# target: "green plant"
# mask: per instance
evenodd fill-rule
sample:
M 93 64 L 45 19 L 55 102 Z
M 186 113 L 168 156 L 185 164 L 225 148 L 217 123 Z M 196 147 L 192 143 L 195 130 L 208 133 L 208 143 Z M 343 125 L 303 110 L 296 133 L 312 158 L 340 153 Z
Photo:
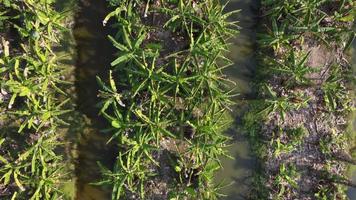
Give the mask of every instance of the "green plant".
M 276 72 L 279 73 L 285 74 L 285 76 L 289 78 L 286 80 L 287 86 L 290 85 L 297 85 L 308 84 L 310 80 L 306 77 L 306 76 L 312 72 L 314 72 L 317 70 L 307 65 L 308 57 L 309 59 L 310 52 L 304 55 L 300 56 L 302 58 L 298 59 L 299 58 L 295 54 L 294 50 L 290 50 L 286 58 L 283 63 L 280 62 L 273 59 L 269 59 L 271 63 L 271 70 Z
M 343 82 L 343 78 L 342 73 L 339 67 L 337 66 L 332 66 L 330 70 L 329 75 L 325 80 L 324 85 L 323 83 L 322 89 L 324 93 L 323 95 L 325 103 L 329 111 L 344 110 L 351 110 L 350 105 L 349 93 Z
M 161 169 L 169 169 L 170 173 L 164 175 L 164 180 L 168 180 L 167 187 L 163 193 L 167 192 L 167 198 L 215 199 L 220 195 L 218 191 L 220 186 L 214 186 L 212 173 L 221 166 L 211 167 L 212 163 L 218 163 L 219 157 L 225 154 L 224 148 L 229 138 L 223 135 L 222 131 L 229 123 L 227 111 L 232 104 L 233 91 L 231 82 L 222 74 L 222 70 L 230 65 L 231 61 L 223 56 L 228 47 L 227 40 L 236 33 L 236 22 L 228 22 L 227 18 L 235 12 L 223 13 L 224 6 L 220 5 L 218 1 L 212 0 L 203 2 L 183 1 L 174 1 L 164 2 L 159 6 L 141 1 L 110 1 L 115 10 L 108 14 L 104 21 L 104 25 L 112 21 L 118 33 L 108 38 L 119 51 L 118 56 L 112 63 L 114 70 L 110 71 L 108 85 L 98 77 L 98 82 L 102 88 L 98 95 L 103 99 L 101 106 L 101 113 L 111 125 L 112 137 L 108 142 L 115 142 L 120 148 L 114 170 L 103 169 L 104 179 L 98 184 L 109 184 L 113 186 L 112 199 L 131 198 L 135 197 L 143 199 L 150 198 L 151 191 L 147 190 L 147 185 L 153 180 L 162 179 Z M 145 18 L 154 15 L 165 20 L 146 21 Z M 169 44 L 178 40 L 183 44 Z M 163 34 L 170 35 L 165 40 Z M 133 9 L 133 3 L 139 9 Z M 163 160 L 160 156 L 166 156 Z
M 282 118 L 283 119 L 284 119 L 287 112 L 294 109 L 299 109 L 307 106 L 309 99 L 300 94 L 296 93 L 289 96 L 283 96 L 279 97 L 276 92 L 272 90 L 272 88 L 268 85 L 266 83 L 264 88 L 267 95 L 266 101 L 265 99 L 264 101 L 264 105 L 262 110 L 258 112 L 258 116 L 259 115 L 265 116 L 273 112 L 278 112 Z
M 258 34 L 259 39 L 258 42 L 260 45 L 264 47 L 268 46 L 272 46 L 274 50 L 281 49 L 279 48 L 283 45 L 287 45 L 288 46 L 290 41 L 296 39 L 301 36 L 297 34 L 288 34 L 287 29 L 287 27 L 288 23 L 286 22 L 282 23 L 279 27 L 275 18 L 272 18 L 272 29 L 268 28 L 267 29 L 267 34 Z
M 282 164 L 279 169 L 279 172 L 275 179 L 274 185 L 278 187 L 279 189 L 278 194 L 275 194 L 276 198 L 278 199 L 283 198 L 286 192 L 287 192 L 286 189 L 288 187 L 298 188 L 298 185 L 296 181 L 299 175 L 294 165 L 290 165 Z
M 342 1 L 338 2 L 327 0 L 305 0 L 301 1 L 263 1 L 262 3 L 267 10 L 264 14 L 272 19 L 272 25 L 277 20 L 284 24 L 289 24 L 287 30 L 283 30 L 283 32 L 289 32 L 289 34 L 285 34 L 285 38 L 296 35 L 300 36 L 306 33 L 311 33 L 318 39 L 327 45 L 330 38 L 341 42 L 342 38 L 339 36 L 349 33 L 350 29 L 345 26 L 340 26 L 337 22 L 341 22 L 343 23 L 352 21 L 353 18 L 352 9 L 345 9 L 345 7 L 353 6 L 352 1 Z M 324 9 L 329 7 L 333 7 L 335 11 L 333 12 Z M 331 22 L 324 25 L 326 20 Z M 271 38 L 278 38 L 277 35 Z
M 270 143 L 271 147 L 273 150 L 273 155 L 274 157 L 278 157 L 282 154 L 286 154 L 290 153 L 298 148 L 302 143 L 302 139 L 303 139 L 305 135 L 305 131 L 302 126 L 297 128 L 282 130 L 280 127 L 280 130 L 279 130 L 274 133 L 274 137 L 271 141 Z M 281 135 L 282 137 L 284 133 L 285 134 L 289 137 L 282 142 L 281 139 Z
M 64 79 L 67 69 L 60 62 L 60 58 L 54 51 L 55 47 L 61 45 L 62 36 L 66 30 L 65 25 L 68 14 L 54 9 L 54 1 L 47 1 L 29 0 L 13 2 L 0 0 L 0 27 L 1 31 L 0 58 L 0 79 L 1 95 L 5 94 L 0 101 L 0 109 L 3 116 L 1 120 L 0 141 L 1 145 L 0 156 L 0 179 L 2 186 L 6 191 L 1 198 L 10 199 L 25 199 L 36 200 L 63 199 L 64 194 L 61 189 L 63 182 L 67 180 L 68 171 L 65 160 L 57 151 L 65 145 L 61 142 L 62 131 L 58 128 L 65 124 L 61 116 L 70 111 L 68 94 L 64 93 L 67 83 Z M 8 42 L 16 39 L 16 42 Z

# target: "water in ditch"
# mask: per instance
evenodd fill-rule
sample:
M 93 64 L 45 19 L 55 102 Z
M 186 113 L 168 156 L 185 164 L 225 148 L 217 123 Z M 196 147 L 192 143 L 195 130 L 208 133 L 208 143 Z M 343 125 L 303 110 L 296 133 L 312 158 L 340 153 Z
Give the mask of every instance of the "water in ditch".
M 355 110 L 351 117 L 352 124 L 351 122 L 349 129 L 349 131 L 353 134 L 351 134 L 354 139 L 354 147 L 352 147 L 352 152 L 351 152 L 355 160 L 356 156 L 356 112 Z M 354 40 L 350 55 L 352 56 L 352 61 L 353 77 L 356 77 L 356 40 Z M 350 187 L 349 187 L 347 191 L 347 194 L 350 200 L 356 199 L 356 188 Z M 356 183 L 356 166 L 350 166 L 350 170 L 349 171 L 351 179 L 353 183 Z M 356 96 L 356 91 L 354 91 L 353 96 L 354 94 L 354 99 Z M 356 28 L 356 21 L 354 24 L 354 28 Z M 355 86 L 356 82 L 353 83 Z
M 240 33 L 232 41 L 232 45 L 228 57 L 235 63 L 225 73 L 231 79 L 237 83 L 237 88 L 239 95 L 236 99 L 237 104 L 234 108 L 232 114 L 235 121 L 231 128 L 227 132 L 233 139 L 232 145 L 228 148 L 229 154 L 235 159 L 226 158 L 222 158 L 222 163 L 223 167 L 216 175 L 216 181 L 220 182 L 221 181 L 228 185 L 221 192 L 227 196 L 221 199 L 228 200 L 242 200 L 247 198 L 252 181 L 252 174 L 255 169 L 257 162 L 253 155 L 247 139 L 242 129 L 242 122 L 241 117 L 247 107 L 249 99 L 254 97 L 251 85 L 254 75 L 254 71 L 256 64 L 255 56 L 256 44 L 256 32 L 258 17 L 259 1 L 255 0 L 231 0 L 227 7 L 227 11 L 232 10 L 241 10 L 239 13 L 232 17 L 232 20 L 238 20 L 241 28 Z
M 110 195 L 111 189 L 103 187 L 92 184 L 100 180 L 100 170 L 98 162 L 110 169 L 115 161 L 116 149 L 111 145 L 106 144 L 109 138 L 109 135 L 99 131 L 108 127 L 102 117 L 98 116 L 99 110 L 95 105 L 100 101 L 97 97 L 97 93 L 100 88 L 96 82 L 96 75 L 104 79 L 108 76 L 108 71 L 112 57 L 115 51 L 111 44 L 107 39 L 107 35 L 111 32 L 103 27 L 102 21 L 109 12 L 107 6 L 109 2 L 101 0 L 80 0 L 75 18 L 74 36 L 76 41 L 77 57 L 75 74 L 76 78 L 75 84 L 77 96 L 77 109 L 81 114 L 80 118 L 81 124 L 78 136 L 79 139 L 77 147 L 76 172 L 77 179 L 76 200 L 104 200 L 111 199 Z

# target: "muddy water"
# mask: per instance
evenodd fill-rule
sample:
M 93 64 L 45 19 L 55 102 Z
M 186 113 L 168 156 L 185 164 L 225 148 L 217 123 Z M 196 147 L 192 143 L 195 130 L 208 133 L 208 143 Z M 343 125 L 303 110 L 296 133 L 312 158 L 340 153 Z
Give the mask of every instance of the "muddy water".
M 99 89 L 98 85 L 95 80 L 97 75 L 104 78 L 108 76 L 108 70 L 115 51 L 106 36 L 110 33 L 102 26 L 102 21 L 108 12 L 107 7 L 108 1 L 98 0 L 80 0 L 75 22 L 74 34 L 77 45 L 77 60 L 75 74 L 76 78 L 77 108 L 82 115 L 80 121 L 82 121 L 77 150 L 76 174 L 77 178 L 77 191 L 76 200 L 105 200 L 110 199 L 110 188 L 95 186 L 91 183 L 97 182 L 100 178 L 100 169 L 97 163 L 98 162 L 111 169 L 115 159 L 115 149 L 110 145 L 105 144 L 110 136 L 98 130 L 104 130 L 107 126 L 103 118 L 98 116 L 99 110 L 95 105 L 100 101 L 96 96 Z
M 222 193 L 228 195 L 221 199 L 230 200 L 240 200 L 245 199 L 251 186 L 252 177 L 252 173 L 257 163 L 253 156 L 248 142 L 242 130 L 241 117 L 248 104 L 248 99 L 254 98 L 251 85 L 254 75 L 254 71 L 256 64 L 255 55 L 256 29 L 259 4 L 257 0 L 232 0 L 227 7 L 227 10 L 241 10 L 239 14 L 235 15 L 233 20 L 238 20 L 241 28 L 240 34 L 232 41 L 231 51 L 228 57 L 232 59 L 235 64 L 225 72 L 229 77 L 237 83 L 238 91 L 239 95 L 236 100 L 237 104 L 233 111 L 233 115 L 235 122 L 231 128 L 226 132 L 233 138 L 233 142 L 228 149 L 229 153 L 235 159 L 226 158 L 222 158 L 223 169 L 216 174 L 216 180 L 229 185 L 222 190 Z

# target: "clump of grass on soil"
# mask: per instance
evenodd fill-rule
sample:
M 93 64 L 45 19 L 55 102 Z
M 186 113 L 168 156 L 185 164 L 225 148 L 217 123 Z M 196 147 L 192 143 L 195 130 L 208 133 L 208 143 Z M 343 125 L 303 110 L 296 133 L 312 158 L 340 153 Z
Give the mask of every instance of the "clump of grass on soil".
M 355 163 L 349 153 L 351 143 L 350 136 L 346 130 L 350 113 L 354 106 L 351 95 L 350 76 L 351 69 L 348 60 L 347 51 L 355 36 L 355 32 L 351 29 L 355 14 L 355 2 L 346 0 L 341 1 L 319 0 L 283 1 L 278 0 L 272 1 L 262 0 L 261 12 L 263 25 L 259 31 L 259 65 L 258 81 L 256 88 L 260 98 L 256 103 L 252 104 L 250 113 L 245 116 L 245 124 L 251 138 L 256 153 L 261 160 L 261 171 L 256 175 L 254 188 L 251 193 L 251 199 L 283 199 L 287 200 L 298 199 L 347 199 L 345 192 L 346 186 L 353 185 L 346 176 L 346 170 L 349 163 Z
M 99 95 L 103 99 L 100 114 L 112 124 L 108 131 L 113 134 L 109 142 L 114 142 L 118 145 L 117 160 L 113 169 L 102 168 L 104 179 L 98 184 L 108 184 L 112 186 L 112 199 L 218 199 L 220 185 L 213 183 L 213 172 L 220 168 L 219 156 L 226 154 L 224 148 L 228 139 L 222 132 L 229 122 L 227 115 L 231 101 L 233 83 L 222 74 L 222 70 L 231 64 L 230 60 L 223 56 L 228 47 L 226 41 L 237 32 L 236 22 L 228 22 L 227 18 L 234 12 L 223 14 L 224 7 L 216 0 L 199 1 L 189 0 L 170 0 L 166 1 L 150 0 L 126 0 L 122 1 L 110 0 L 113 10 L 103 21 L 103 25 L 110 24 L 117 32 L 108 38 L 118 50 L 117 58 L 111 63 L 112 67 L 109 74 L 109 83 L 104 83 L 98 76 L 98 81 L 102 88 Z
M 62 47 L 64 33 L 68 34 L 66 26 L 69 12 L 55 10 L 55 1 L 32 0 L 14 1 L 0 0 L 0 199 L 13 199 L 36 200 L 63 199 L 67 195 L 62 190 L 63 183 L 68 179 L 68 171 L 65 160 L 61 154 L 64 146 L 62 126 L 66 124 L 60 117 L 70 111 L 69 98 L 65 91 L 69 84 L 65 79 L 68 67 L 60 61 L 64 57 L 56 55 L 56 51 Z

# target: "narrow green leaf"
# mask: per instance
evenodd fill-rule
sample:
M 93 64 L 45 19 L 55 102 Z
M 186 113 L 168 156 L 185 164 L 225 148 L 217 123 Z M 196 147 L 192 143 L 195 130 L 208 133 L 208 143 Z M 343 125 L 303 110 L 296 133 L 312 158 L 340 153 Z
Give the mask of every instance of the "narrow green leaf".
M 115 83 L 114 79 L 112 75 L 112 71 L 110 69 L 109 73 L 110 85 L 113 92 L 117 92 L 116 84 Z
M 111 66 L 115 66 L 121 64 L 119 63 L 125 62 L 131 59 L 133 54 L 132 53 L 129 53 L 125 54 L 119 57 L 111 63 Z
M 16 184 L 19 188 L 21 191 L 25 191 L 25 190 L 24 186 L 23 186 L 18 178 L 18 171 L 17 170 L 15 171 L 14 172 L 13 176 Z
M 114 120 L 116 121 L 112 121 L 111 124 L 114 128 L 121 128 L 121 124 L 120 121 Z
M 111 41 L 114 46 L 115 47 L 121 51 L 123 51 L 127 52 L 130 50 L 125 46 L 116 41 L 113 37 L 109 35 L 108 37 L 110 41 Z

